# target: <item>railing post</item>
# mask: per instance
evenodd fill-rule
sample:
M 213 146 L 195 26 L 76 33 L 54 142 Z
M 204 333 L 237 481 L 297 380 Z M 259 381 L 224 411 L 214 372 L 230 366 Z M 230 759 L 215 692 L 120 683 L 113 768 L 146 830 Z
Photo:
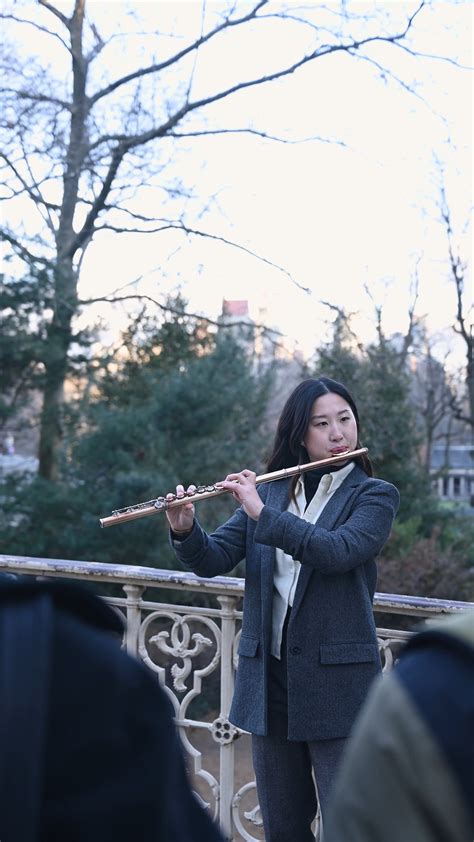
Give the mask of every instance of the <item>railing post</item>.
M 234 688 L 233 648 L 236 624 L 235 611 L 238 598 L 231 596 L 218 596 L 217 600 L 222 605 L 221 624 L 221 704 L 219 721 L 215 724 L 214 732 L 220 745 L 220 802 L 219 809 L 220 827 L 227 840 L 233 840 L 232 802 L 234 791 L 234 740 L 238 732 L 228 719 Z
M 134 585 L 124 585 L 123 588 L 126 594 L 126 623 L 125 646 L 127 653 L 138 658 L 138 642 L 141 619 L 141 610 L 140 603 L 145 587 Z

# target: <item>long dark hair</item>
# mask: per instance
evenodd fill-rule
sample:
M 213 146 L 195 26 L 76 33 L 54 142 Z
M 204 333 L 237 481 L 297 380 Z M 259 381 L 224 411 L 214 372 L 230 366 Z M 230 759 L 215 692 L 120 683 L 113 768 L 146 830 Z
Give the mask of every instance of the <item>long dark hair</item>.
M 266 466 L 269 472 L 311 461 L 302 442 L 305 436 L 310 421 L 313 404 L 317 398 L 329 393 L 334 393 L 340 396 L 349 404 L 356 420 L 357 432 L 357 442 L 356 449 L 362 447 L 359 438 L 359 415 L 353 397 L 344 385 L 326 376 L 305 380 L 296 387 L 287 400 L 279 419 L 272 452 Z M 369 458 L 366 454 L 356 458 L 356 462 L 369 476 L 373 476 L 373 469 Z

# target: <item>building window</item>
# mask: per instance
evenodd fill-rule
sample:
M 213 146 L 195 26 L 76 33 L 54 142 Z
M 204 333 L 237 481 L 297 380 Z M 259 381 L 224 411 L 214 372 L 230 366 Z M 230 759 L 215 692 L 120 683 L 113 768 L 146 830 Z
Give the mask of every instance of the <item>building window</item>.
M 461 477 L 457 476 L 453 478 L 453 496 L 460 496 L 461 492 Z
M 443 476 L 442 487 L 442 495 L 443 497 L 447 497 L 449 493 L 449 477 L 445 476 L 444 478 Z

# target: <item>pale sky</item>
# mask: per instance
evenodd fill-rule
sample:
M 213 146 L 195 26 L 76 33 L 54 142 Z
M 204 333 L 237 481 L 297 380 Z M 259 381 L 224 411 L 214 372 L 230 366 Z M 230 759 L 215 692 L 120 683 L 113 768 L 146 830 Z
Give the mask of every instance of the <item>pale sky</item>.
M 383 83 L 366 64 L 342 56 L 316 61 L 284 83 L 237 96 L 220 106 L 231 126 L 252 125 L 282 137 L 297 139 L 319 135 L 342 140 L 346 147 L 313 141 L 287 145 L 240 135 L 193 140 L 185 163 L 186 177 L 192 179 L 200 195 L 217 194 L 221 212 L 211 212 L 195 226 L 237 242 L 283 268 L 298 284 L 311 289 L 310 295 L 299 290 L 285 274 L 227 246 L 198 239 L 185 243 L 181 235 L 140 237 L 132 247 L 130 238 L 110 238 L 119 269 L 117 277 L 99 281 L 102 289 L 108 291 L 159 266 L 139 287 L 153 294 L 163 290 L 163 269 L 170 289 L 181 287 L 192 308 L 216 318 L 224 298 L 248 298 L 251 315 L 281 330 L 306 353 L 311 353 L 330 313 L 320 303 L 321 299 L 361 314 L 355 324 L 364 339 L 373 331 L 373 306 L 363 288 L 368 285 L 377 304 L 383 304 L 386 332 L 405 331 L 414 274 L 417 266 L 420 282 L 418 315 L 426 314 L 433 333 L 452 325 L 455 303 L 447 262 L 445 230 L 438 224 L 436 207 L 439 173 L 435 160 L 442 160 L 448 196 L 458 233 L 469 220 L 472 192 L 472 74 L 445 61 L 409 57 L 394 53 L 403 79 L 409 70 L 416 78 L 420 100 L 392 82 Z M 438 3 L 421 18 L 411 46 L 471 65 L 472 3 Z M 92 246 L 84 266 L 84 284 L 98 284 L 97 267 L 111 251 Z M 385 44 L 376 58 L 384 64 L 392 53 Z M 463 255 L 469 259 L 470 237 L 462 236 Z M 179 3 L 185 13 L 197 4 Z M 157 10 L 171 4 L 149 4 Z
M 449 59 L 415 58 L 382 43 L 371 54 L 407 82 L 416 79 L 417 97 L 409 93 L 394 81 L 377 79 L 373 68 L 342 54 L 319 59 L 279 84 L 262 86 L 215 105 L 209 115 L 212 125 L 252 127 L 292 140 L 321 136 L 341 141 L 345 146 L 309 140 L 303 143 L 282 144 L 239 134 L 191 140 L 176 162 L 185 183 L 192 184 L 204 205 L 208 196 L 217 195 L 217 200 L 200 220 L 188 219 L 190 225 L 236 242 L 285 270 L 281 271 L 229 246 L 197 238 L 185 240 L 181 234 L 131 236 L 103 233 L 90 246 L 83 264 L 80 291 L 83 298 L 110 293 L 143 275 L 138 290 L 156 296 L 180 289 L 192 309 L 214 318 L 220 313 L 223 298 L 248 299 L 251 315 L 286 334 L 290 345 L 297 342 L 304 353 L 311 353 L 325 329 L 324 320 L 330 316 L 321 299 L 359 314 L 354 326 L 365 341 L 373 334 L 373 305 L 363 288 L 367 284 L 376 303 L 383 306 L 385 331 L 405 331 L 414 274 L 417 268 L 420 285 L 417 313 L 426 316 L 434 334 L 451 327 L 455 311 L 454 290 L 450 282 L 446 238 L 436 210 L 440 172 L 435 160 L 441 161 L 455 229 L 464 259 L 471 261 L 471 237 L 467 227 L 472 203 L 472 73 L 454 66 L 449 60 L 472 66 L 472 2 L 436 2 L 418 16 L 409 47 Z M 252 64 L 271 69 L 282 53 L 297 45 L 287 41 L 289 30 L 275 30 L 275 38 L 268 41 L 268 54 L 253 50 L 250 37 L 248 53 L 230 49 L 228 41 L 206 58 L 198 58 L 193 81 L 193 98 L 215 86 L 216 66 L 220 82 Z M 136 0 L 130 4 L 142 21 L 142 32 L 173 31 L 178 37 L 175 50 L 200 23 L 201 3 L 188 1 Z M 89 2 L 90 15 L 104 34 L 128 25 L 119 0 Z M 144 213 L 162 213 L 160 192 L 149 187 L 135 199 L 134 207 Z M 126 53 L 116 52 L 117 75 L 138 64 L 132 45 Z M 377 4 L 391 15 L 415 10 L 417 4 L 390 0 Z M 98 308 L 114 329 L 125 322 L 119 307 Z M 136 40 L 136 49 L 146 57 L 151 40 L 147 37 Z M 362 11 L 365 4 L 349 1 L 348 10 Z M 89 320 L 94 311 L 90 307 L 84 320 Z M 218 6 L 207 3 L 209 13 Z M 311 289 L 304 293 L 296 284 Z

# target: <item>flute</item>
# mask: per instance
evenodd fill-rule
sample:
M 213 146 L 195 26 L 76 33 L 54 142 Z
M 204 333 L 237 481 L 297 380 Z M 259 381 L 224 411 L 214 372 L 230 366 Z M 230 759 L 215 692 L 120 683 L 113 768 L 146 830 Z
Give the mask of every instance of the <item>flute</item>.
M 231 492 L 227 489 L 217 488 L 213 485 L 207 486 L 198 486 L 194 492 L 186 492 L 179 496 L 175 495 L 169 500 L 163 496 L 144 502 L 113 511 L 110 516 L 99 519 L 100 526 L 103 528 L 145 517 L 150 516 L 187 503 L 192 503 Z M 364 447 L 353 451 L 347 451 L 328 458 L 267 473 L 256 477 L 256 484 L 264 483 L 286 478 L 343 461 L 351 460 L 368 452 L 368 448 Z

